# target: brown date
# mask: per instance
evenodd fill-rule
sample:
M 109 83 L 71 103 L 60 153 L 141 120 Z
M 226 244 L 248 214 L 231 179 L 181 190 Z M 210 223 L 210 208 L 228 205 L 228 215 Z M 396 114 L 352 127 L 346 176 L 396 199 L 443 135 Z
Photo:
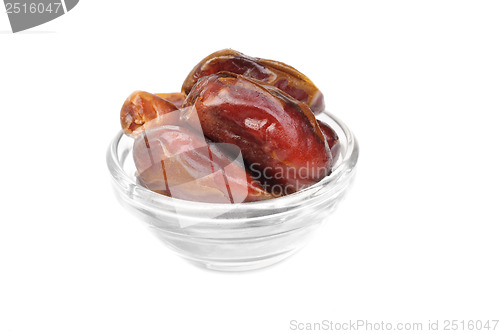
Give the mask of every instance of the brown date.
M 178 108 L 181 108 L 184 102 L 186 96 L 184 93 L 180 93 L 174 92 L 176 93 L 160 93 L 154 94 L 169 102 L 173 104 Z
M 256 201 L 273 198 L 270 194 L 263 190 L 259 184 L 248 175 L 243 164 L 239 164 L 234 154 L 232 155 L 219 144 L 207 143 L 203 135 L 182 127 L 168 125 L 145 130 L 135 139 L 133 153 L 134 161 L 137 167 L 139 183 L 153 191 L 179 199 L 215 203 L 236 203 Z
M 194 107 L 197 112 L 204 134 L 215 142 L 235 144 L 240 148 L 248 167 L 258 178 L 266 189 L 272 188 L 274 194 L 276 185 L 281 186 L 281 193 L 287 194 L 300 190 L 317 182 L 330 173 L 333 163 L 332 155 L 324 136 L 310 108 L 304 103 L 298 101 L 274 87 L 241 75 L 227 72 L 220 72 L 199 79 L 187 97 L 184 107 Z
M 199 79 L 205 76 L 224 71 L 242 75 L 254 79 L 259 80 L 266 84 L 272 85 L 280 89 L 294 98 L 307 104 L 315 114 L 322 112 L 325 108 L 323 95 L 310 79 L 294 68 L 281 62 L 260 58 L 250 57 L 231 49 L 225 49 L 216 52 L 208 56 L 195 66 L 185 80 L 182 87 L 182 92 L 188 94 Z
M 121 124 L 123 132 L 129 136 L 135 136 L 144 130 L 145 124 L 158 117 L 169 113 L 178 109 L 174 104 L 161 98 L 156 95 L 142 91 L 135 91 L 127 98 L 122 107 L 120 115 Z

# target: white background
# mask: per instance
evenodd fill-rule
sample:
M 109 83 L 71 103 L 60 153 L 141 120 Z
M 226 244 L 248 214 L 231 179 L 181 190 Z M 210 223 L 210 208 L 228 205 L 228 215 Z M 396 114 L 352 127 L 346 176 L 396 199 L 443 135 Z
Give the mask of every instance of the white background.
M 65 16 L 23 33 L 11 34 L 6 13 L 0 13 L 1 208 L 0 239 L 0 333 L 291 333 L 290 320 L 302 322 L 364 320 L 379 322 L 500 319 L 500 206 L 500 1 L 152 1 L 107 1 L 83 0 Z M 348 124 L 359 140 L 361 151 L 355 185 L 344 202 L 305 249 L 288 260 L 269 269 L 241 274 L 223 274 L 201 270 L 181 260 L 152 236 L 144 226 L 121 207 L 113 196 L 105 160 L 106 147 L 119 128 L 119 110 L 128 93 L 138 89 L 155 92 L 178 91 L 189 70 L 207 54 L 227 46 L 250 55 L 285 61 L 305 73 L 324 91 L 327 107 Z

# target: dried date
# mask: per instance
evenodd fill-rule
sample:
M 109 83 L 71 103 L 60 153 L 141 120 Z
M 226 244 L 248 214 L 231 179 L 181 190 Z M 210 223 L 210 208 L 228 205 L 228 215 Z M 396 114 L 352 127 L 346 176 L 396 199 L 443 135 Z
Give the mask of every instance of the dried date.
M 338 159 L 340 155 L 340 145 L 339 138 L 337 134 L 329 125 L 324 122 L 317 120 L 318 124 L 324 135 L 329 147 L 332 154 L 333 162 L 335 163 Z
M 153 94 L 142 91 L 135 91 L 127 98 L 122 107 L 120 115 L 121 125 L 124 133 L 130 136 L 135 136 L 139 133 L 144 130 L 145 124 L 161 116 L 169 113 L 178 109 L 174 104 Z
M 224 71 L 242 75 L 261 81 L 266 84 L 272 85 L 280 89 L 294 98 L 309 105 L 312 111 L 317 114 L 323 111 L 325 106 L 323 94 L 313 83 L 309 78 L 294 68 L 284 63 L 272 60 L 250 57 L 231 49 L 225 49 L 216 52 L 208 56 L 195 66 L 185 80 L 182 87 L 182 92 L 188 94 L 199 79 L 205 76 Z
M 263 84 L 257 80 L 227 72 L 220 72 L 200 78 L 187 96 L 184 106 L 187 110 L 194 107 L 197 112 L 204 134 L 213 141 L 234 144 L 239 147 L 250 170 L 256 174 L 266 189 L 272 188 L 276 185 L 281 187 L 282 194 L 288 194 L 312 185 L 330 173 L 333 162 L 331 151 L 313 113 L 305 103 L 299 102 L 275 87 Z
M 179 199 L 215 203 L 236 203 L 256 201 L 272 198 L 271 194 L 263 190 L 261 186 L 254 180 L 250 176 L 236 158 L 239 152 L 231 155 L 227 148 L 219 144 L 207 143 L 204 137 L 200 134 L 182 127 L 168 125 L 145 130 L 135 140 L 133 154 L 138 173 L 138 180 L 143 186 L 158 193 Z

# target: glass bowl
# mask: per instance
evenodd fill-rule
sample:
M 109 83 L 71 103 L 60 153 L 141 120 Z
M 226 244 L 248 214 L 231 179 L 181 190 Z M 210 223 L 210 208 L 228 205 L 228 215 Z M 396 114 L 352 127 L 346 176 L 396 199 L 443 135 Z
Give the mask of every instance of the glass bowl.
M 138 184 L 135 175 L 136 171 L 132 156 L 133 139 L 125 136 L 121 130 L 110 144 L 107 154 L 107 164 L 112 177 L 113 188 L 120 203 L 145 222 L 152 232 L 179 255 L 197 265 L 209 269 L 225 271 L 242 271 L 262 268 L 276 263 L 288 257 L 305 245 L 312 233 L 335 209 L 352 183 L 358 156 L 358 146 L 354 135 L 339 119 L 325 111 L 317 117 L 331 126 L 338 133 L 340 144 L 340 156 L 331 174 L 312 186 L 293 194 L 278 198 L 257 202 L 234 204 L 219 204 L 188 201 L 172 198 L 155 193 Z

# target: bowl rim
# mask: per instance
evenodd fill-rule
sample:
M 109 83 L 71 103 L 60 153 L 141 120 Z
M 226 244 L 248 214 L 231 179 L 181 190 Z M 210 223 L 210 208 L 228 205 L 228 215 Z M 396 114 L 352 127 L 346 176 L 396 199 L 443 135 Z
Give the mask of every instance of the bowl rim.
M 346 141 L 341 148 L 343 153 L 341 157 L 342 161 L 336 166 L 332 173 L 315 184 L 310 186 L 295 193 L 280 197 L 261 201 L 241 203 L 212 203 L 191 201 L 173 198 L 156 193 L 140 185 L 130 176 L 125 172 L 121 165 L 118 150 L 119 143 L 124 136 L 126 137 L 125 133 L 121 130 L 115 136 L 109 145 L 106 156 L 108 169 L 116 183 L 125 191 L 132 191 L 138 196 L 134 196 L 134 200 L 141 199 L 141 203 L 159 209 L 163 206 L 168 207 L 174 205 L 181 208 L 186 209 L 202 206 L 207 206 L 213 209 L 218 209 L 227 210 L 229 206 L 231 212 L 240 209 L 250 210 L 254 209 L 259 210 L 282 208 L 289 206 L 291 204 L 299 202 L 331 182 L 336 182 L 344 174 L 350 173 L 356 166 L 359 154 L 359 150 L 358 143 L 354 135 L 348 127 L 337 117 L 325 110 L 322 114 L 328 117 L 337 124 L 344 134 Z

